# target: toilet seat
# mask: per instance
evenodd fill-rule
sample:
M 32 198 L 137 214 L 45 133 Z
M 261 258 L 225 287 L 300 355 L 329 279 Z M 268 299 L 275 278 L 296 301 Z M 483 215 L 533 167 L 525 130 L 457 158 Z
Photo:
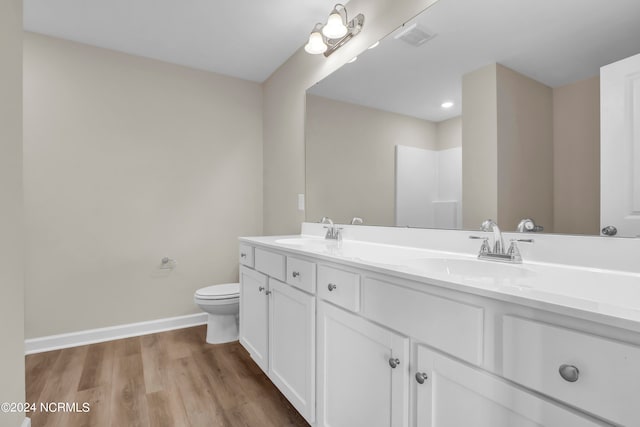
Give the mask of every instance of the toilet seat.
M 239 283 L 227 283 L 229 284 L 213 285 L 199 289 L 195 293 L 195 297 L 199 299 L 206 300 L 221 300 L 239 298 Z

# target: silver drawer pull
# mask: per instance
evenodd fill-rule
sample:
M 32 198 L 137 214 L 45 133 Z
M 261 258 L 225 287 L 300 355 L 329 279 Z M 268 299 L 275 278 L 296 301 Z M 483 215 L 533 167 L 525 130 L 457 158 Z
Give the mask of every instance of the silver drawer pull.
M 258 288 L 259 293 L 260 292 L 261 292 L 265 290 L 265 287 L 261 286 Z
M 246 258 L 247 256 L 247 254 L 245 253 L 241 253 L 240 256 L 242 258 Z
M 400 360 L 396 358 L 390 358 L 388 362 L 389 362 L 390 367 L 395 369 L 400 363 Z
M 299 277 L 300 275 L 300 273 L 296 271 L 293 271 L 292 274 L 293 278 Z
M 569 382 L 576 382 L 579 378 L 579 370 L 575 365 L 562 364 L 559 369 L 559 373 L 561 377 L 565 380 Z
M 417 372 L 415 375 L 415 377 L 416 381 L 420 384 L 424 384 L 424 382 L 428 379 L 428 375 L 425 373 L 421 372 Z
M 338 287 L 335 284 L 331 283 L 329 283 L 328 286 L 328 290 L 331 291 L 335 290 Z

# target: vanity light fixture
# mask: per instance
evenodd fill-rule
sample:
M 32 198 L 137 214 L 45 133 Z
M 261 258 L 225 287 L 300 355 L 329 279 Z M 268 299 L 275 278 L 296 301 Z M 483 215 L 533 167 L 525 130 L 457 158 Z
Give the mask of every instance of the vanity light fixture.
M 445 109 L 448 109 L 454 106 L 454 103 L 450 101 L 446 101 L 441 104 L 441 107 Z
M 345 6 L 341 4 L 336 4 L 330 14 L 326 24 L 317 23 L 310 34 L 309 39 L 305 47 L 305 51 L 311 54 L 323 54 L 326 58 L 345 44 L 362 30 L 364 22 L 364 14 L 359 14 L 351 20 L 348 20 L 347 13 Z
M 305 51 L 311 54 L 320 54 L 326 52 L 328 47 L 321 32 L 322 28 L 322 23 L 317 23 L 314 28 L 309 37 L 308 43 L 305 46 Z
M 350 60 L 346 63 L 351 63 L 355 62 L 358 58 L 358 56 L 356 56 L 354 57 Z
M 370 49 L 374 49 L 376 47 L 380 44 L 380 41 L 379 40 L 377 41 L 367 48 Z

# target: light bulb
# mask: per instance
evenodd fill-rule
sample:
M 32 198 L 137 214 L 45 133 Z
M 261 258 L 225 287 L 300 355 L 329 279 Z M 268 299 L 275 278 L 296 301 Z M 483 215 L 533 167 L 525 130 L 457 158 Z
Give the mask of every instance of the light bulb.
M 377 41 L 369 47 L 367 48 L 369 49 L 373 49 L 379 45 L 380 43 L 380 41 Z
M 308 42 L 305 46 L 305 52 L 312 54 L 319 54 L 323 53 L 327 50 L 327 46 L 324 41 L 321 32 L 315 31 L 310 34 Z
M 354 62 L 359 58 L 356 56 L 354 57 L 350 60 L 346 63 L 352 63 Z
M 348 30 L 341 15 L 336 9 L 330 14 L 326 25 L 323 27 L 322 32 L 327 38 L 332 39 L 338 39 L 343 37 L 347 34 Z
M 450 101 L 446 101 L 441 104 L 441 107 L 445 109 L 449 109 L 449 108 L 453 107 L 454 103 Z

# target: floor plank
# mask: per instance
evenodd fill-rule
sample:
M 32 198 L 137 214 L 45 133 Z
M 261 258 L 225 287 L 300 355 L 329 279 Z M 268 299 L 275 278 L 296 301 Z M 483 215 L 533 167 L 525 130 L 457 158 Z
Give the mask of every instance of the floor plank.
M 34 354 L 26 358 L 25 365 L 25 370 L 30 373 L 32 380 L 26 383 L 26 392 L 27 402 L 33 402 L 38 401 L 48 379 L 52 371 L 51 366 L 54 365 L 61 352 L 59 349 L 55 351 L 52 351 Z
M 146 402 L 146 393 L 144 379 L 142 358 L 140 353 L 119 357 L 115 361 L 112 378 L 110 421 L 112 426 L 150 427 L 148 416 L 148 410 Z
M 114 353 L 115 347 L 113 342 L 106 342 L 89 346 L 85 362 L 79 384 L 78 391 L 93 389 L 100 386 L 110 384 L 112 375 L 113 367 Z
M 60 402 L 74 402 L 78 386 L 88 350 L 88 346 L 74 347 L 61 350 L 59 355 L 47 371 L 48 377 L 40 395 L 35 401 L 39 407 L 39 403 L 54 404 Z M 67 427 L 62 421 L 65 417 L 65 412 L 55 411 L 50 412 L 39 410 L 32 414 L 32 426 L 45 427 Z M 26 378 L 30 378 L 29 372 Z
M 238 343 L 212 345 L 205 343 L 206 327 L 196 327 L 26 356 L 27 402 L 76 402 L 81 410 L 83 402 L 89 403 L 90 411 L 47 413 L 37 412 L 32 414 L 32 427 L 263 427 L 309 427 L 307 423 L 277 389 Z

